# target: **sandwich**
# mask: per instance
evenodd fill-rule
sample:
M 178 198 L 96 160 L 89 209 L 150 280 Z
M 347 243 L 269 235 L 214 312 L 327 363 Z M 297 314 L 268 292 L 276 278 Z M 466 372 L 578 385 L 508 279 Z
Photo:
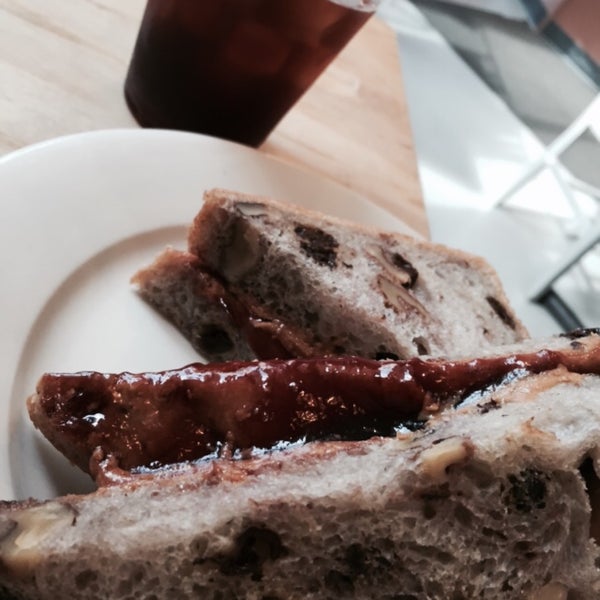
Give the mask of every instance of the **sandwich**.
M 127 457 L 126 444 L 118 451 L 102 443 L 102 434 L 87 447 L 99 449 L 96 464 L 112 462 L 114 476 L 99 478 L 97 492 L 48 500 L 3 503 L 0 509 L 0 597 L 23 599 L 75 598 L 344 598 L 593 600 L 600 595 L 600 480 L 600 331 L 582 331 L 541 342 L 530 341 L 454 359 L 426 358 L 378 362 L 380 383 L 397 368 L 407 386 L 393 391 L 395 405 L 382 420 L 368 420 L 368 428 L 386 421 L 384 427 L 356 437 L 353 428 L 365 433 L 365 403 L 345 412 L 344 375 L 334 376 L 322 398 L 315 390 L 296 389 L 302 409 L 328 400 L 341 408 L 348 436 L 331 419 L 326 427 L 296 431 L 282 443 L 253 445 L 256 438 L 242 439 L 242 431 L 225 432 L 221 445 L 229 450 L 174 464 L 151 464 Z M 76 412 L 77 398 L 85 405 L 85 385 L 74 386 L 73 374 L 44 376 L 28 405 L 36 424 L 64 422 L 69 412 L 77 422 L 84 412 L 100 427 L 103 411 Z M 251 390 L 269 390 L 246 382 L 237 388 L 226 387 L 257 363 L 224 366 L 200 367 L 204 398 L 232 403 L 234 418 L 262 406 Z M 82 376 L 97 399 L 107 387 L 116 407 L 129 392 L 126 409 L 152 397 L 163 384 L 171 399 L 185 379 L 148 373 L 144 381 L 124 375 L 93 376 L 90 372 Z M 263 362 L 261 374 L 291 364 L 291 375 L 298 360 Z M 330 372 L 337 361 L 347 362 L 353 375 L 355 358 L 320 359 Z M 130 448 L 150 443 L 140 435 L 130 438 Z M 170 407 L 152 406 L 160 422 Z M 60 427 L 54 431 L 54 444 L 66 431 Z M 374 397 L 375 411 L 387 396 Z M 204 427 L 221 417 L 211 414 Z M 51 420 L 52 403 L 60 417 Z M 292 389 L 303 380 L 290 378 Z M 237 373 L 229 381 L 226 370 Z M 314 403 L 303 403 L 312 393 Z
M 213 361 L 350 355 L 378 359 L 403 359 L 421 355 L 454 355 L 521 341 L 529 335 L 513 311 L 495 271 L 481 258 L 407 235 L 377 231 L 261 197 L 220 190 L 206 192 L 203 205 L 190 230 L 187 250 L 166 249 L 150 266 L 134 274 L 133 281 L 142 297 L 174 324 L 206 360 Z
M 479 258 L 413 238 L 371 230 L 253 196 L 213 189 L 191 227 L 186 251 L 169 249 L 132 278 L 142 296 L 184 333 L 204 358 L 216 362 L 151 373 L 46 373 L 27 403 L 32 422 L 61 453 L 95 479 L 96 492 L 53 499 L 0 502 L 0 598 L 13 600 L 78 599 L 274 599 L 331 598 L 592 600 L 600 595 L 600 330 L 583 330 L 546 340 L 531 340 L 510 306 L 494 270 Z

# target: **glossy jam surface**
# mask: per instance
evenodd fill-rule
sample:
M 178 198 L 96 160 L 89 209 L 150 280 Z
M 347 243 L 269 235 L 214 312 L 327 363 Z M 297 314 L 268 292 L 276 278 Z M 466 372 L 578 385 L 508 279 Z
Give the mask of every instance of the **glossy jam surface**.
M 335 2 L 323 0 L 149 0 L 131 61 L 125 87 L 126 98 L 135 117 L 144 126 L 194 131 L 258 146 L 272 129 L 369 17 L 374 9 L 370 2 Z
M 376 435 L 394 435 L 396 427 L 412 422 L 449 404 L 455 404 L 474 392 L 496 384 L 511 373 L 536 373 L 562 366 L 577 372 L 600 373 L 600 352 L 591 353 L 587 360 L 575 359 L 560 352 L 544 350 L 536 353 L 462 361 L 423 360 L 416 358 L 407 361 L 385 362 L 351 357 L 320 359 L 304 359 L 188 366 L 179 370 L 140 374 L 105 374 L 90 372 L 74 374 L 45 374 L 39 382 L 36 405 L 42 416 L 34 419 L 42 431 L 72 460 L 86 470 L 92 453 L 100 447 L 103 457 L 112 456 L 122 470 L 143 466 L 153 467 L 215 455 L 225 450 L 228 455 L 237 450 L 272 447 L 279 443 L 318 439 L 363 440 Z

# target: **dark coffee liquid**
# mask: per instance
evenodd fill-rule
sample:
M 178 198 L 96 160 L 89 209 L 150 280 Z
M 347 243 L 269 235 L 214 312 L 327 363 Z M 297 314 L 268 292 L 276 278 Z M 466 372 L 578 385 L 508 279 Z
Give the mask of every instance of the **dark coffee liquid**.
M 258 146 L 287 112 L 370 16 L 373 9 L 350 8 L 328 0 L 149 0 L 127 76 L 125 92 L 130 109 L 140 124 L 144 126 L 194 131 Z

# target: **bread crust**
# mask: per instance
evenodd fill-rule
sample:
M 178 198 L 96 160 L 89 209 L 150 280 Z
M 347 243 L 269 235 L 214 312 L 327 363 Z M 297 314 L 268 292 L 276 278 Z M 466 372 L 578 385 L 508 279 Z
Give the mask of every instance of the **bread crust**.
M 381 230 L 309 209 L 294 204 L 281 202 L 270 197 L 245 193 L 222 188 L 214 188 L 204 193 L 203 203 L 215 207 L 238 203 L 264 204 L 268 210 L 283 211 L 290 215 L 290 219 L 296 218 L 310 222 L 327 222 L 334 226 L 373 237 L 377 237 L 382 234 Z M 194 255 L 202 257 L 209 253 L 209 239 L 205 234 L 204 217 L 201 210 L 196 216 L 188 233 L 188 248 Z M 484 258 L 440 243 L 434 243 L 436 247 L 443 249 L 446 254 L 457 262 L 471 263 L 477 268 L 483 270 L 497 281 L 497 273 Z M 418 237 L 396 232 L 383 232 L 386 238 L 402 240 L 426 251 L 433 244 Z M 504 293 L 501 284 L 497 288 Z M 502 300 L 509 300 L 503 295 Z

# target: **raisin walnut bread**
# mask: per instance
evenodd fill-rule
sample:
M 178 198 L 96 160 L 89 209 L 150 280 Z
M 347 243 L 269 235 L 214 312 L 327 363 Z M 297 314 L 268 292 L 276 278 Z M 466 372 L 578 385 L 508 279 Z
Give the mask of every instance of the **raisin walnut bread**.
M 220 459 L 184 464 L 170 470 L 132 475 L 86 496 L 68 496 L 44 502 L 7 502 L 0 507 L 0 597 L 24 599 L 216 599 L 385 598 L 457 600 L 461 599 L 594 600 L 600 595 L 600 480 L 600 362 L 598 334 L 554 343 L 571 347 L 568 361 L 538 373 L 523 368 L 513 356 L 513 375 L 469 394 L 413 431 L 400 427 L 394 437 L 377 437 L 364 441 L 318 441 L 237 460 Z M 551 351 L 527 341 L 524 349 L 545 356 Z
M 406 358 L 411 356 L 456 354 L 518 341 L 527 337 L 527 332 L 512 310 L 495 271 L 481 258 L 401 234 L 377 231 L 260 197 L 215 189 L 205 194 L 204 203 L 190 230 L 188 252 L 168 249 L 156 262 L 133 277 L 141 295 L 182 331 L 200 353 L 210 360 L 337 355 L 354 355 L 375 358 Z

